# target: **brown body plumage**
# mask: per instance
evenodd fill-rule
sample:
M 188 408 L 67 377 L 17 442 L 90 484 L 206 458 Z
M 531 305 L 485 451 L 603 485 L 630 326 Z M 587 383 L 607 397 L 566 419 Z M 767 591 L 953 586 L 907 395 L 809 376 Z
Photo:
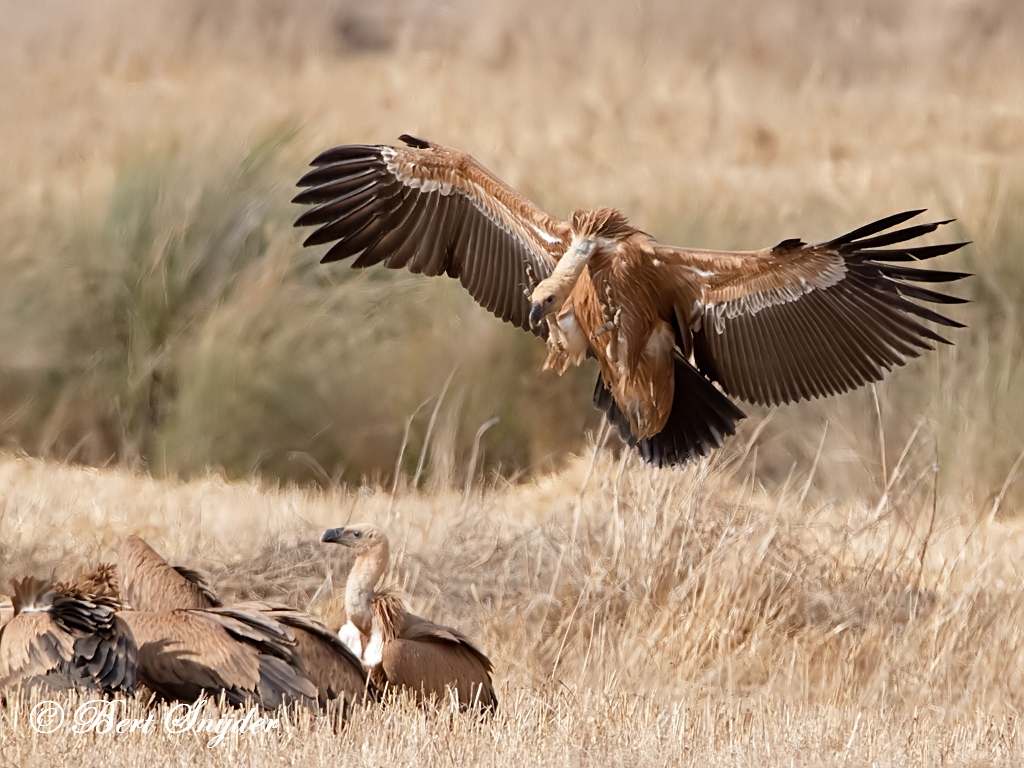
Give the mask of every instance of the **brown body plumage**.
M 0 597 L 0 628 L 6 625 L 14 616 L 14 608 L 11 596 L 4 595 Z
M 101 563 L 92 570 L 82 573 L 72 582 L 66 585 L 58 585 L 58 588 L 63 587 L 116 603 L 122 603 L 116 565 L 112 563 Z
M 57 690 L 75 688 L 100 691 L 106 694 L 134 695 L 136 684 L 137 646 L 132 633 L 110 605 L 66 586 L 59 589 L 49 582 L 32 578 L 13 583 L 13 617 L 0 630 L 0 688 L 30 688 L 37 686 Z
M 221 605 L 214 592 L 196 571 L 173 567 L 141 538 L 130 534 L 122 543 L 118 551 L 117 582 L 120 589 L 120 597 L 137 610 L 156 612 L 180 609 L 199 609 L 217 607 Z
M 260 698 L 271 703 L 281 697 L 274 690 L 299 698 L 308 696 L 309 689 L 292 677 L 307 678 L 317 687 L 315 695 L 322 708 L 337 700 L 349 705 L 376 694 L 361 663 L 322 622 L 307 613 L 280 604 L 263 601 L 237 603 L 222 611 L 206 611 L 221 608 L 221 601 L 197 571 L 170 565 L 140 537 L 128 536 L 119 550 L 119 580 L 125 591 L 122 596 L 136 609 L 147 613 L 145 617 L 129 617 L 134 626 L 144 624 L 147 641 L 165 632 L 169 645 L 151 647 L 140 642 L 143 652 L 140 666 L 142 679 L 162 686 L 161 692 L 173 699 L 180 688 L 192 692 L 188 678 L 201 659 L 207 659 L 209 667 L 200 677 L 209 685 L 229 691 L 229 698 L 259 693 Z M 222 629 L 205 622 L 223 623 L 225 614 L 271 635 L 269 642 L 261 636 L 258 641 L 274 651 L 269 658 L 255 657 L 246 645 L 245 633 L 231 632 L 239 626 L 234 622 Z M 276 671 L 277 677 L 259 687 L 257 677 L 264 674 L 256 667 Z M 195 658 L 183 661 L 176 655 L 165 659 L 160 653 L 184 649 Z M 219 667 L 217 661 L 230 651 L 236 657 L 228 667 Z M 298 669 L 295 676 L 283 671 L 274 657 Z M 285 680 L 292 688 L 287 690 L 280 686 Z M 236 646 L 228 643 L 228 637 L 234 638 Z
M 465 153 L 403 135 L 406 147 L 354 145 L 335 148 L 317 157 L 295 202 L 313 205 L 295 224 L 319 226 L 304 244 L 333 243 L 323 262 L 356 256 L 353 267 L 377 264 L 458 278 L 478 302 L 504 320 L 548 338 L 548 366 L 559 372 L 594 355 L 602 369 L 593 399 L 629 443 L 654 465 L 679 464 L 717 448 L 744 415 L 726 394 L 767 406 L 840 393 L 882 378 L 887 371 L 945 340 L 920 321 L 961 328 L 960 324 L 916 302 L 952 304 L 963 300 L 916 285 L 957 280 L 966 275 L 903 266 L 956 250 L 965 243 L 907 247 L 903 243 L 934 230 L 946 221 L 894 229 L 922 211 L 896 214 L 819 245 L 789 239 L 771 248 L 746 252 L 709 251 L 665 246 L 631 225 L 621 213 L 610 208 L 575 212 L 569 222 L 553 218 L 504 184 Z
M 255 610 L 289 628 L 294 634 L 296 641 L 296 650 L 306 673 L 317 688 L 317 697 L 321 708 L 327 708 L 333 702 L 341 702 L 347 707 L 354 704 L 378 700 L 379 689 L 369 678 L 367 671 L 360 661 L 335 633 L 319 620 L 309 614 L 278 603 L 263 601 L 248 601 L 236 607 Z
M 398 595 L 376 588 L 386 569 L 389 555 L 389 543 L 383 531 L 373 525 L 361 524 L 325 531 L 322 541 L 341 544 L 356 551 L 358 557 L 347 579 L 345 601 L 348 623 L 358 632 L 358 652 L 379 686 L 412 691 L 419 699 L 443 701 L 450 691 L 457 696 L 461 706 L 494 710 L 498 705 L 491 677 L 492 663 L 464 634 L 453 628 L 440 625 L 408 612 Z
M 222 694 L 229 703 L 241 706 L 253 702 L 271 710 L 295 703 L 312 707 L 317 699 L 317 688 L 309 679 L 299 658 L 294 634 L 288 628 L 256 611 L 228 608 L 211 608 L 157 612 L 127 611 L 119 614 L 132 630 L 139 647 L 139 681 L 165 700 L 194 702 L 202 693 L 218 699 Z

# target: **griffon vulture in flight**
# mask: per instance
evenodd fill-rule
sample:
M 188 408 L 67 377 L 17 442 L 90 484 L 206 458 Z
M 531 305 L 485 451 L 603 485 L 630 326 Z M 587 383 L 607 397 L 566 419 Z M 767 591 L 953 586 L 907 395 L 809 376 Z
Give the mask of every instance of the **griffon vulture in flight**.
M 294 649 L 304 673 L 316 685 L 318 702 L 322 709 L 338 699 L 346 706 L 377 696 L 362 664 L 331 630 L 310 614 L 279 604 L 262 601 L 248 601 L 231 606 L 232 611 L 245 614 L 258 613 L 266 620 L 279 623 L 294 636 Z M 152 612 L 178 612 L 189 609 L 203 610 L 222 607 L 221 601 L 198 572 L 188 569 L 170 565 L 140 537 L 131 535 L 124 540 L 119 550 L 119 582 L 123 591 L 122 597 L 137 610 Z
M 460 631 L 434 623 L 407 611 L 400 598 L 390 592 L 377 590 L 376 586 L 386 569 L 389 556 L 389 541 L 382 530 L 368 523 L 327 530 L 322 536 L 322 542 L 341 544 L 355 551 L 356 560 L 346 582 L 345 605 L 348 622 L 340 633 L 371 671 L 371 675 L 380 688 L 410 689 L 420 701 L 431 697 L 443 702 L 447 689 L 452 689 L 462 706 L 492 710 L 497 707 L 497 699 L 490 676 L 492 665 L 488 658 Z
M 295 225 L 319 227 L 304 241 L 307 246 L 332 243 L 322 263 L 356 257 L 352 267 L 378 265 L 458 278 L 477 302 L 502 319 L 547 339 L 547 367 L 560 372 L 592 355 L 601 366 L 593 401 L 648 462 L 659 466 L 681 464 L 719 447 L 744 414 L 727 396 L 767 406 L 841 393 L 880 379 L 892 368 L 946 340 L 920 321 L 958 328 L 963 325 L 919 303 L 954 304 L 964 300 L 917 284 L 957 281 L 964 273 L 923 269 L 905 265 L 955 251 L 966 243 L 909 246 L 904 243 L 936 229 L 943 221 L 898 228 L 923 211 L 900 212 L 818 245 L 790 238 L 773 247 L 740 253 L 665 246 L 630 224 L 621 212 L 608 208 L 574 211 L 568 222 L 552 217 L 494 176 L 467 154 L 407 135 L 399 138 L 408 146 L 358 145 L 336 147 L 321 154 L 297 185 L 307 188 L 293 202 L 312 206 Z
M 108 602 L 65 587 L 60 589 L 49 582 L 29 577 L 13 583 L 13 616 L 0 630 L 0 687 L 29 689 L 36 687 L 58 690 L 76 688 L 133 696 L 136 688 L 137 648 L 132 632 Z

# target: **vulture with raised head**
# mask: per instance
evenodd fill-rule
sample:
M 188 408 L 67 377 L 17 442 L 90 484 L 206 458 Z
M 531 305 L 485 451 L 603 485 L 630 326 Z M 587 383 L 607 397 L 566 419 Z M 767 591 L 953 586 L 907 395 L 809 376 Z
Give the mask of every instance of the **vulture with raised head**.
M 64 587 L 58 589 L 51 582 L 30 577 L 13 583 L 12 618 L 0 630 L 0 687 L 5 689 L 38 687 L 53 690 L 77 688 L 130 696 L 135 694 L 138 650 L 132 632 L 107 601 Z
M 881 379 L 888 371 L 945 339 L 921 321 L 956 328 L 963 325 L 920 303 L 955 304 L 965 300 L 919 285 L 956 281 L 967 275 L 906 265 L 956 251 L 966 243 L 906 245 L 947 221 L 899 227 L 923 211 L 894 214 L 820 244 L 790 238 L 773 247 L 743 252 L 703 250 L 662 245 L 614 209 L 576 210 L 567 222 L 551 216 L 499 180 L 466 153 L 403 134 L 405 146 L 349 145 L 328 150 L 311 162 L 315 168 L 300 179 L 296 203 L 312 206 L 295 223 L 318 228 L 304 240 L 307 246 L 331 243 L 323 263 L 354 257 L 353 268 L 377 264 L 459 279 L 476 301 L 502 319 L 547 339 L 547 366 L 561 372 L 593 355 L 601 366 L 593 400 L 629 444 L 654 466 L 679 465 L 717 449 L 745 415 L 727 396 L 767 406 L 841 393 Z
M 383 531 L 374 525 L 361 524 L 328 530 L 322 536 L 323 542 L 340 544 L 356 552 L 356 560 L 346 582 L 345 601 L 347 623 L 340 633 L 371 672 L 371 677 L 382 690 L 387 687 L 410 690 L 420 701 L 432 698 L 442 702 L 450 690 L 463 708 L 496 709 L 497 700 L 491 677 L 492 666 L 490 661 L 461 631 L 434 623 L 407 611 L 399 597 L 387 591 L 378 590 L 377 585 L 386 570 L 389 556 L 389 542 Z
M 340 701 L 347 706 L 376 696 L 376 689 L 369 683 L 367 672 L 359 661 L 334 633 L 312 615 L 277 603 L 265 601 L 249 601 L 229 606 L 235 616 L 259 614 L 264 624 L 279 623 L 285 634 L 293 638 L 294 649 L 288 652 L 289 658 L 297 662 L 303 673 L 316 687 L 316 697 L 320 706 L 325 709 L 332 701 Z M 120 547 L 118 571 L 124 599 L 138 610 L 152 613 L 169 612 L 180 621 L 195 625 L 195 619 L 180 619 L 180 612 L 187 609 L 198 610 L 220 608 L 223 604 L 199 572 L 170 564 L 141 538 L 133 535 L 126 538 Z M 143 660 L 144 679 L 154 661 L 147 654 Z

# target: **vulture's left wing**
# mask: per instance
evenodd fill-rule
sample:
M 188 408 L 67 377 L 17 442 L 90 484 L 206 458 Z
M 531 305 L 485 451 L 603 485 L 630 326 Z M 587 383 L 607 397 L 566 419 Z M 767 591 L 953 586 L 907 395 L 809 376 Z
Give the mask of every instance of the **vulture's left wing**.
M 966 300 L 926 288 L 918 284 L 949 282 L 968 276 L 964 273 L 925 269 L 905 265 L 955 251 L 967 243 L 907 246 L 902 243 L 933 231 L 945 221 L 894 229 L 923 211 L 909 211 L 884 218 L 827 242 L 813 245 L 790 239 L 772 248 L 753 252 L 717 252 L 658 247 L 658 257 L 669 266 L 677 311 L 692 334 L 694 358 L 699 368 L 728 393 L 759 404 L 773 405 L 839 393 L 882 379 L 886 372 L 945 339 L 920 321 L 927 321 L 952 328 L 963 325 L 917 302 L 956 304 Z
M 333 244 L 321 261 L 330 262 L 356 256 L 353 267 L 364 267 L 380 263 L 390 268 L 407 268 L 410 272 L 457 277 L 477 302 L 502 319 L 530 331 L 529 316 L 529 305 L 523 289 L 548 276 L 570 242 L 570 225 L 551 216 L 498 179 L 467 154 L 408 136 L 400 137 L 408 146 L 357 145 L 343 146 L 326 151 L 311 162 L 314 167 L 297 184 L 307 188 L 292 201 L 315 206 L 296 220 L 296 226 L 318 226 L 303 245 Z
M 199 609 L 219 606 L 220 602 L 213 591 L 199 573 L 183 567 L 173 567 L 143 539 L 135 535 L 128 535 L 121 544 L 118 555 L 117 575 L 121 597 L 137 611 L 167 611 L 179 609 Z

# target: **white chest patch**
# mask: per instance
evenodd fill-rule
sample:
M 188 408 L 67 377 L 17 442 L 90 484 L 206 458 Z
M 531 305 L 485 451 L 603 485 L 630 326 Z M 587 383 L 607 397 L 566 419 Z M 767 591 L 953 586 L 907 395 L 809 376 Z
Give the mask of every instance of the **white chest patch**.
M 375 617 L 372 627 L 370 640 L 363 654 L 362 659 L 365 667 L 372 668 L 380 664 L 382 660 L 383 642 L 383 636 L 379 622 Z
M 587 337 L 577 321 L 574 310 L 570 308 L 558 314 L 556 321 L 563 335 L 568 354 L 574 356 L 584 355 L 588 347 Z
M 360 634 L 358 630 L 350 620 L 345 625 L 341 627 L 338 633 L 339 638 L 344 645 L 349 648 L 357 658 L 362 658 L 362 644 Z

